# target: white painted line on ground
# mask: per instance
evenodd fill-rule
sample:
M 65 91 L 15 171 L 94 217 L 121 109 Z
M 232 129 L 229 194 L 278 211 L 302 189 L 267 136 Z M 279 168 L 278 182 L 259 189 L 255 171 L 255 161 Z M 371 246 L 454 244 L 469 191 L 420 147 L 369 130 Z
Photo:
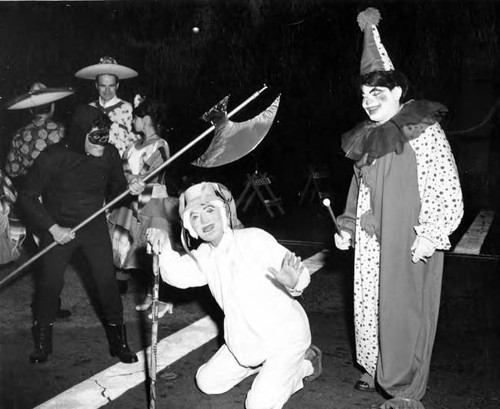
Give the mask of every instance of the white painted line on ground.
M 35 408 L 36 409 L 92 409 L 102 407 L 117 398 L 128 390 L 146 381 L 145 362 L 145 355 L 149 361 L 150 353 L 150 348 L 146 348 L 146 354 L 143 350 L 137 353 L 139 360 L 136 364 L 128 364 L 118 363 L 65 391 Z M 217 326 L 210 317 L 206 316 L 158 342 L 157 347 L 157 373 L 216 337 L 218 333 Z M 328 254 L 328 250 L 324 250 L 303 261 L 311 275 L 323 267 Z
M 138 355 L 139 361 L 134 364 L 128 364 L 118 363 L 69 389 L 37 407 L 45 409 L 62 408 L 85 409 L 98 408 L 107 404 L 121 395 L 131 388 L 146 380 L 144 351 L 140 351 Z M 217 336 L 218 330 L 216 324 L 207 316 L 162 340 L 157 345 L 157 370 L 160 371 Z M 149 359 L 151 348 L 147 348 L 146 355 Z
M 324 266 L 327 258 L 328 258 L 329 252 L 328 250 L 324 250 L 317 253 L 305 260 L 304 259 L 304 263 L 309 270 L 311 276 L 313 274 Z
M 492 223 L 494 216 L 494 211 L 490 210 L 481 210 L 476 217 L 473 222 L 452 251 L 453 253 L 470 254 L 480 254 L 480 251 L 486 236 Z

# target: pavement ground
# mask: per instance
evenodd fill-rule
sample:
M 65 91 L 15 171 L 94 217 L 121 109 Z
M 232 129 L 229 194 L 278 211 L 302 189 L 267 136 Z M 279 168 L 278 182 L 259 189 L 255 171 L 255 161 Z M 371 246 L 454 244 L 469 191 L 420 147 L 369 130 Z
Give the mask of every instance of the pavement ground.
M 55 408 L 88 408 L 97 407 L 135 409 L 149 408 L 149 384 L 145 380 L 148 362 L 143 352 L 139 354 L 142 360 L 139 364 L 127 366 L 110 357 L 104 331 L 98 320 L 79 271 L 69 268 L 62 297 L 64 308 L 70 309 L 73 315 L 69 319 L 57 321 L 54 327 L 54 352 L 49 361 L 41 365 L 29 365 L 28 356 L 32 349 L 30 304 L 33 287 L 32 275 L 26 274 L 0 293 L 2 312 L 0 316 L 0 409 Z M 500 309 L 498 259 L 490 255 L 456 254 L 450 252 L 446 257 L 441 309 L 428 389 L 423 402 L 427 409 L 500 409 L 500 368 Z M 351 387 L 360 374 L 353 359 L 352 324 L 352 252 L 340 252 L 332 248 L 332 225 L 325 212 L 317 209 L 301 209 L 273 218 L 265 214 L 248 215 L 246 224 L 264 227 L 304 259 L 324 250 L 324 266 L 313 274 L 311 283 L 300 300 L 309 316 L 314 342 L 323 352 L 323 375 L 290 398 L 284 409 L 345 408 L 370 408 L 385 401 L 379 394 L 358 392 Z M 175 357 L 159 369 L 156 387 L 156 407 L 168 409 L 209 409 L 242 408 L 253 376 L 225 394 L 214 396 L 203 395 L 195 386 L 194 377 L 197 368 L 209 359 L 222 342 L 217 328 L 223 317 L 206 288 L 183 290 L 172 290 L 171 294 L 175 302 L 174 313 L 161 319 L 159 325 L 159 339 L 164 348 L 157 361 L 164 364 L 166 355 Z M 134 279 L 128 292 L 123 298 L 130 347 L 136 351 L 142 351 L 150 345 L 151 325 L 146 313 L 137 313 L 133 308 L 143 293 Z M 139 376 L 137 383 L 114 397 L 96 375 L 101 373 L 124 384 L 130 375 Z M 189 332 L 182 338 L 182 331 L 191 330 L 199 320 L 206 324 L 200 331 Z M 93 397 L 96 393 L 105 399 L 97 405 Z M 90 395 L 78 395 L 82 384 Z M 71 404 L 67 399 L 69 395 L 78 397 Z M 2 272 L 2 278 L 12 267 L 6 266 Z

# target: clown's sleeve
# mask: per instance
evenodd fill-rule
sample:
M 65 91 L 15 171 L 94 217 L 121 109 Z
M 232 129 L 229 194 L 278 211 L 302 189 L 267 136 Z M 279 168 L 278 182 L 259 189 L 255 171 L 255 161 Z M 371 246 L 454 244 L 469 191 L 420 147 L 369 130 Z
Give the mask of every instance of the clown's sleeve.
M 444 132 L 440 125 L 437 123 L 428 127 L 423 134 L 409 142 L 415 152 L 417 163 L 418 184 L 421 203 L 421 208 L 418 223 L 414 228 L 418 236 L 424 237 L 432 241 L 437 249 L 446 250 L 450 248 L 449 235 L 458 227 L 464 212 L 462 193 L 457 169 L 451 149 Z
M 359 187 L 359 182 L 355 173 L 352 178 L 346 201 L 344 213 L 338 216 L 337 219 L 340 229 L 348 232 L 354 240 L 355 235 L 356 221 L 357 203 Z

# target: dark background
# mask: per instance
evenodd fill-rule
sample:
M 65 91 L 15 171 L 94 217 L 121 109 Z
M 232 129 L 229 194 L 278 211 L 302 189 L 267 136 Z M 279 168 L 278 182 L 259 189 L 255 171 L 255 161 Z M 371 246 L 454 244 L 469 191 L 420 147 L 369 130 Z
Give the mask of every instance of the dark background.
M 243 121 L 259 113 L 280 93 L 281 102 L 275 123 L 266 138 L 251 154 L 235 163 L 211 170 L 195 168 L 188 163 L 197 157 L 209 143 L 209 137 L 171 165 L 169 170 L 172 180 L 187 175 L 195 179 L 216 179 L 226 183 L 237 194 L 243 187 L 246 175 L 257 168 L 272 175 L 277 194 L 290 202 L 304 187 L 309 165 L 330 170 L 333 188 L 340 200 L 344 197 L 352 166 L 340 151 L 340 135 L 365 118 L 356 84 L 362 47 L 362 34 L 356 22 L 357 13 L 370 6 L 378 7 L 383 17 L 379 27 L 382 40 L 395 66 L 407 74 L 411 82 L 410 97 L 437 100 L 448 106 L 450 112 L 444 124 L 457 159 L 467 202 L 476 207 L 492 205 L 491 151 L 496 113 L 492 108 L 497 98 L 498 59 L 500 51 L 498 24 L 499 3 L 491 1 L 329 1 L 324 0 L 166 1 L 65 2 L 0 2 L 0 93 L 4 101 L 27 92 L 33 82 L 40 81 L 51 87 L 72 86 L 76 94 L 57 103 L 56 119 L 66 121 L 75 103 L 96 99 L 93 82 L 74 78 L 74 73 L 85 66 L 97 63 L 101 56 L 110 55 L 139 72 L 139 77 L 121 82 L 118 95 L 130 102 L 137 91 L 144 91 L 168 103 L 169 126 L 173 129 L 167 136 L 174 153 L 208 127 L 199 117 L 224 96 L 230 94 L 229 111 L 267 83 L 270 89 L 231 119 Z M 0 110 L 1 159 L 3 163 L 13 131 L 28 122 L 29 112 Z M 199 33 L 193 33 L 192 27 L 199 27 Z M 486 119 L 485 126 L 475 127 Z

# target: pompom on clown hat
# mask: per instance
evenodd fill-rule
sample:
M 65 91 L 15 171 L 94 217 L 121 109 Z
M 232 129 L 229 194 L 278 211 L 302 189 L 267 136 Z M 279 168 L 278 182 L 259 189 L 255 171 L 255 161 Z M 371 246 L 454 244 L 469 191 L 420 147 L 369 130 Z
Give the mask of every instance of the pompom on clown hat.
M 115 75 L 119 80 L 132 78 L 138 76 L 137 71 L 123 65 L 118 64 L 114 58 L 107 56 L 101 58 L 98 64 L 91 65 L 81 69 L 75 73 L 75 77 L 90 80 L 95 80 L 97 76 L 105 74 L 111 75 Z
M 393 64 L 384 46 L 381 41 L 377 26 L 381 19 L 380 12 L 374 8 L 368 8 L 357 15 L 357 21 L 361 30 L 364 34 L 364 38 L 363 49 L 360 66 L 360 74 L 363 75 L 376 71 L 390 71 L 394 70 Z

